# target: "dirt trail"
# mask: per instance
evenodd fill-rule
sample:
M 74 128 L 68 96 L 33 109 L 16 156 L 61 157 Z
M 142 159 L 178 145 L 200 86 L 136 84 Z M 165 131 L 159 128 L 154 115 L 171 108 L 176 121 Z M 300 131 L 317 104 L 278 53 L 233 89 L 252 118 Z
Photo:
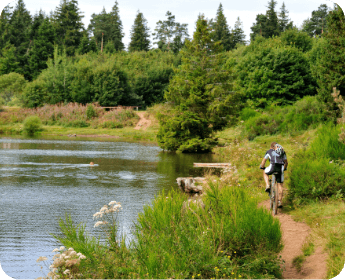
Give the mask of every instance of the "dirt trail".
M 283 273 L 283 279 L 325 279 L 327 272 L 327 254 L 323 252 L 322 247 L 316 247 L 314 254 L 308 256 L 303 264 L 300 273 L 292 264 L 292 262 L 295 257 L 302 254 L 302 247 L 311 231 L 310 227 L 304 223 L 294 221 L 290 215 L 284 214 L 278 212 L 277 218 L 280 220 L 282 233 L 283 233 L 283 240 L 284 248 L 281 254 L 282 258 L 285 262 L 285 269 Z M 269 209 L 269 199 L 258 205 Z
M 137 112 L 137 113 L 140 118 L 140 120 L 139 121 L 134 129 L 138 129 L 137 130 L 141 129 L 146 130 L 151 124 L 151 120 L 145 118 L 145 112 Z

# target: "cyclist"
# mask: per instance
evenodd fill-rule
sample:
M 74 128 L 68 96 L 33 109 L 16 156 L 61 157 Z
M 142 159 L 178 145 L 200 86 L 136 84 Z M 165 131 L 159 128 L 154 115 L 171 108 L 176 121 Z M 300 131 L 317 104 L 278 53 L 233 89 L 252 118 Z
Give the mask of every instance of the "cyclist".
M 287 157 L 283 147 L 275 142 L 272 142 L 270 148 L 266 153 L 260 165 L 260 169 L 264 169 L 263 175 L 266 185 L 265 192 L 270 192 L 269 175 L 273 174 L 274 172 L 278 172 L 276 178 L 278 185 L 278 207 L 281 208 L 282 206 L 281 202 L 283 197 L 284 170 L 286 170 L 288 165 Z M 270 160 L 270 165 L 265 168 L 265 164 L 268 158 L 269 162 Z

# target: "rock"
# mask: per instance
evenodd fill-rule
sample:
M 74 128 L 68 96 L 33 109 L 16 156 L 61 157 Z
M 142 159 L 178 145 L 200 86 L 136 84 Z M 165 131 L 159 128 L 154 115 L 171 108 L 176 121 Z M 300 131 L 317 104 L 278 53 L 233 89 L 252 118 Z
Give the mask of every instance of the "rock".
M 178 185 L 181 190 L 187 193 L 202 193 L 203 189 L 202 185 L 199 184 L 202 184 L 204 182 L 205 178 L 199 177 L 194 177 L 196 178 L 190 177 L 180 177 L 176 179 Z

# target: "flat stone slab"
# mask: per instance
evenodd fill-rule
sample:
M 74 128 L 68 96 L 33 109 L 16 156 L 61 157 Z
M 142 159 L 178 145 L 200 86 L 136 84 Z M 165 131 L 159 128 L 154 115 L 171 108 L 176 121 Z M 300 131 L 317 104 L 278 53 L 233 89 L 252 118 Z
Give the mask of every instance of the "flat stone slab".
M 180 177 L 176 179 L 178 185 L 181 190 L 187 193 L 202 193 L 203 191 L 203 186 L 201 185 L 205 180 L 205 178 L 201 177 Z

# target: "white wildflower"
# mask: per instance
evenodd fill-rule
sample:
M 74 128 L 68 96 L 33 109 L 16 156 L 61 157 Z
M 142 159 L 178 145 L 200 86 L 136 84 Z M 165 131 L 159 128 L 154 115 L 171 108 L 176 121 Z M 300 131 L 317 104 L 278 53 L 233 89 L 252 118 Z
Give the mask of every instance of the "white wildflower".
M 74 249 L 73 248 L 69 248 L 68 251 L 74 251 Z
M 61 254 L 60 258 L 63 258 L 67 255 L 64 253 L 62 254 Z
M 79 256 L 83 255 L 83 254 L 79 252 L 78 254 L 77 252 L 77 256 Z
M 71 270 L 67 269 L 62 273 L 65 274 L 69 274 L 71 272 L 69 271 Z
M 117 203 L 116 201 L 112 201 L 107 205 L 111 205 L 110 206 L 114 204 L 118 204 Z
M 103 216 L 103 212 L 97 212 L 93 215 L 93 219 L 94 218 L 102 217 Z
M 62 245 L 59 250 L 60 250 L 60 251 L 65 249 L 64 245 L 63 247 Z
M 93 226 L 96 227 L 97 227 L 101 225 L 108 224 L 108 222 L 104 221 L 99 221 Z
M 63 258 L 67 259 L 71 257 L 70 256 L 66 256 Z
M 72 252 L 68 255 L 72 256 L 77 254 L 76 253 L 75 251 L 70 251 Z
M 38 258 L 36 262 L 46 261 L 48 259 L 46 257 L 42 257 L 42 256 Z
M 104 205 L 100 210 L 100 212 L 105 212 L 103 211 L 108 210 L 108 206 L 106 205 Z
M 60 249 L 56 248 L 51 252 L 58 252 L 59 250 Z
M 54 264 L 53 264 L 48 267 L 51 269 L 55 268 Z
M 86 256 L 85 256 L 81 254 L 79 257 L 81 259 L 86 259 Z
M 60 254 L 55 254 L 52 259 L 54 260 L 55 259 L 60 257 L 62 255 Z

